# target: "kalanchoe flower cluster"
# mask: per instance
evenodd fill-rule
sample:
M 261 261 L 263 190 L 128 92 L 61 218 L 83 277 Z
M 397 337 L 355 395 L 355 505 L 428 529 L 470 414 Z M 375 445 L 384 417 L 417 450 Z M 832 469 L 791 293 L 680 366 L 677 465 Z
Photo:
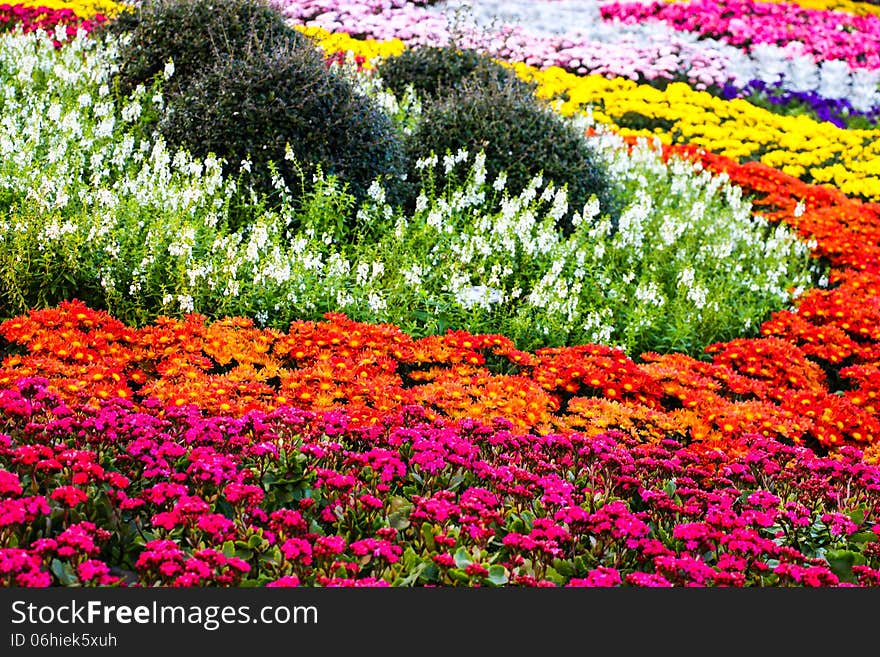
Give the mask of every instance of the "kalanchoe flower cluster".
M 880 543 L 877 396 L 879 392 L 878 206 L 849 199 L 831 188 L 811 186 L 762 164 L 743 164 L 693 148 L 665 147 L 664 153 L 685 153 L 755 194 L 762 214 L 795 227 L 833 267 L 829 288 L 804 292 L 793 309 L 778 313 L 761 327 L 762 337 L 710 345 L 705 362 L 677 354 L 644 354 L 637 359 L 602 344 L 519 352 L 505 336 L 460 332 L 416 340 L 393 326 L 361 324 L 334 313 L 321 322 L 296 322 L 286 332 L 257 329 L 249 319 L 163 318 L 138 330 L 75 301 L 0 324 L 0 521 L 0 585 L 287 586 L 491 585 L 538 586 L 874 586 L 880 583 Z
M 66 403 L 33 378 L 20 385 L 29 414 L 7 417 L 0 459 L 3 501 L 38 500 L 30 518 L 11 518 L 0 530 L 8 547 L 0 552 L 0 576 L 6 584 L 29 586 L 69 585 L 238 586 L 248 583 L 269 586 L 507 585 L 522 586 L 874 586 L 880 577 L 880 523 L 875 515 L 880 493 L 880 469 L 865 462 L 862 451 L 847 446 L 831 457 L 749 433 L 730 443 L 683 443 L 669 438 L 648 442 L 621 432 L 531 435 L 516 433 L 510 423 L 483 424 L 473 420 L 441 421 L 419 406 L 406 406 L 370 425 L 359 425 L 340 411 L 311 412 L 284 405 L 272 411 L 253 410 L 238 419 L 152 401 L 140 408 L 120 398 L 91 405 Z M 81 489 L 89 496 L 84 507 L 66 505 L 71 468 L 41 470 L 42 461 L 74 453 L 101 468 L 101 476 Z M 27 447 L 37 448 L 63 419 L 67 434 L 41 459 L 21 459 Z M 162 473 L 148 474 L 158 460 L 167 466 Z

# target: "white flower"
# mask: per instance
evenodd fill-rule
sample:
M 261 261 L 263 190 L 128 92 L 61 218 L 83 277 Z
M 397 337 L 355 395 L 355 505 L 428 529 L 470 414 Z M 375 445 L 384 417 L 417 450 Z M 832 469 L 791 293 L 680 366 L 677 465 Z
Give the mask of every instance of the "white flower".
M 368 295 L 367 303 L 370 309 L 374 314 L 379 314 L 387 308 L 387 303 L 378 293 L 372 292 Z
M 455 294 L 457 302 L 465 309 L 469 309 L 478 304 L 484 307 L 494 304 L 502 302 L 504 297 L 502 290 L 480 285 L 478 286 L 471 286 L 458 289 Z
M 127 122 L 134 122 L 140 117 L 142 110 L 141 104 L 135 100 L 123 107 L 122 114 L 123 120 Z
M 384 204 L 386 199 L 385 189 L 382 186 L 376 179 L 371 184 L 367 191 L 368 196 L 374 200 L 377 204 Z
M 494 181 L 492 185 L 493 189 L 499 192 L 503 191 L 506 185 L 507 179 L 507 175 L 506 171 L 501 171 L 497 177 Z

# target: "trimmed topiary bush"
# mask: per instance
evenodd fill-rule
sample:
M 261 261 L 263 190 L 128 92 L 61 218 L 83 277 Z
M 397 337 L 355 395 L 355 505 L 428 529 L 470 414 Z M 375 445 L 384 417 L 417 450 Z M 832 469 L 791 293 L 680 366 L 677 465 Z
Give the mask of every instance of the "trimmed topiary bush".
M 276 194 L 281 181 L 294 199 L 310 189 L 313 176 L 319 168 L 325 175 L 335 176 L 359 202 L 373 181 L 381 176 L 389 181 L 388 200 L 394 202 L 400 196 L 393 187 L 405 171 L 403 145 L 392 121 L 374 101 L 359 93 L 345 74 L 329 70 L 315 41 L 286 25 L 283 16 L 265 0 L 147 0 L 113 29 L 128 34 L 121 47 L 119 89 L 125 94 L 140 84 L 149 84 L 161 74 L 166 107 L 158 121 L 159 131 L 172 148 L 183 148 L 199 158 L 213 154 L 225 161 L 226 173 L 236 174 L 243 160 L 251 161 L 250 172 L 243 171 L 243 182 L 269 198 Z M 168 77 L 163 74 L 168 61 L 173 61 L 173 73 Z
M 433 154 L 440 156 L 463 149 L 473 153 L 482 150 L 486 156 L 486 173 L 490 180 L 497 179 L 502 172 L 506 172 L 507 188 L 517 195 L 535 175 L 542 173 L 544 181 L 552 181 L 557 187 L 566 186 L 568 191 L 569 211 L 557 225 L 566 234 L 572 233 L 571 215 L 575 210 L 580 211 L 594 194 L 599 201 L 601 212 L 609 214 L 615 226 L 620 205 L 603 163 L 596 154 L 579 128 L 541 101 L 528 89 L 519 84 L 483 85 L 477 78 L 468 78 L 435 102 L 427 104 L 418 123 L 407 141 L 408 158 L 415 164 Z M 436 182 L 438 187 L 445 185 L 446 181 L 442 172 Z
M 106 31 L 116 34 L 128 34 L 131 38 L 121 48 L 118 78 L 121 92 L 128 93 L 139 84 L 147 85 L 164 70 L 166 62 L 171 59 L 174 63 L 174 74 L 164 85 L 165 95 L 172 95 L 202 73 L 214 59 L 236 57 L 257 35 L 268 46 L 283 45 L 294 48 L 306 48 L 312 43 L 306 36 L 286 24 L 284 16 L 265 0 L 144 0 L 131 11 L 124 12 L 105 27 Z
M 398 56 L 386 58 L 378 64 L 376 72 L 382 79 L 384 86 L 400 98 L 411 84 L 416 95 L 423 99 L 434 99 L 459 86 L 464 79 L 474 78 L 482 85 L 515 83 L 530 88 L 527 82 L 517 77 L 513 70 L 495 61 L 488 55 L 472 49 L 460 48 L 453 46 L 421 46 L 417 48 L 408 48 Z
M 269 50 L 252 42 L 234 58 L 218 60 L 171 99 L 160 123 L 160 131 L 170 143 L 182 146 L 200 158 L 212 153 L 221 155 L 233 166 L 248 158 L 252 162 L 250 178 L 259 189 L 269 193 L 275 189 L 268 163 L 272 162 L 295 198 L 307 187 L 318 169 L 348 184 L 348 191 L 359 201 L 364 199 L 371 183 L 381 176 L 391 189 L 404 170 L 403 146 L 391 120 L 372 100 L 356 91 L 350 81 L 342 75 L 327 70 L 319 53 L 314 48 L 291 48 L 279 46 Z

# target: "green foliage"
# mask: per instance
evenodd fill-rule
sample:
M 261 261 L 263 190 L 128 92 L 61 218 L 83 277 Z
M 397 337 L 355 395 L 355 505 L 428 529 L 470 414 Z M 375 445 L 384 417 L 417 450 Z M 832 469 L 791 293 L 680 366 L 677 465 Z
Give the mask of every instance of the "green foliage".
M 273 197 L 280 190 L 295 197 L 308 189 L 318 168 L 350 185 L 352 194 L 361 201 L 375 178 L 385 176 L 391 186 L 390 197 L 395 198 L 393 186 L 403 174 L 403 147 L 391 121 L 372 100 L 358 93 L 348 77 L 328 70 L 321 52 L 312 40 L 285 24 L 283 16 L 264 0 L 148 0 L 114 29 L 125 35 L 120 52 L 119 90 L 124 94 L 140 85 L 160 81 L 167 108 L 158 122 L 159 131 L 173 148 L 183 148 L 201 159 L 212 154 L 226 162 L 225 173 L 234 174 L 244 161 L 248 161 L 242 181 L 260 194 Z M 170 76 L 164 73 L 168 61 L 174 64 Z
M 369 98 L 358 93 L 346 77 L 327 70 L 319 52 L 313 48 L 263 47 L 250 43 L 234 57 L 215 60 L 195 81 L 168 100 L 167 110 L 159 125 L 162 134 L 170 144 L 183 147 L 199 158 L 214 153 L 236 166 L 245 159 L 251 161 L 249 181 L 262 193 L 271 194 L 280 186 L 296 198 L 309 188 L 317 169 L 344 182 L 357 200 L 362 201 L 375 178 L 384 177 L 392 189 L 403 171 L 403 148 L 391 119 Z
M 417 162 L 435 155 L 453 154 L 463 149 L 471 153 L 485 151 L 487 176 L 494 181 L 504 171 L 509 188 L 513 190 L 524 189 L 535 175 L 542 174 L 544 181 L 552 181 L 557 187 L 567 187 L 570 209 L 580 212 L 593 196 L 599 199 L 601 209 L 615 222 L 619 211 L 619 203 L 604 167 L 580 129 L 537 98 L 529 89 L 517 84 L 482 85 L 477 79 L 468 78 L 435 102 L 424 107 L 421 119 L 407 141 L 410 162 Z M 569 213 L 559 219 L 558 226 L 566 235 L 573 230 Z M 441 187 L 446 183 L 442 173 L 436 184 Z
M 591 138 L 596 158 L 625 199 L 616 230 L 594 202 L 582 213 L 572 213 L 570 235 L 555 229 L 569 206 L 564 189 L 536 177 L 520 188 L 499 185 L 487 173 L 487 156 L 477 151 L 423 162 L 419 173 L 425 184 L 409 213 L 392 204 L 381 185 L 369 186 L 361 203 L 341 180 L 317 167 L 309 188 L 297 198 L 281 193 L 274 199 L 251 193 L 237 177 L 224 174 L 220 160 L 172 149 L 144 125 L 169 111 L 150 89 L 120 99 L 108 90 L 115 60 L 113 45 L 80 38 L 61 50 L 37 35 L 0 38 L 0 80 L 11 92 L 1 100 L 0 142 L 10 155 L 0 162 L 0 310 L 6 318 L 74 297 L 136 326 L 162 315 L 198 312 L 213 318 L 238 315 L 254 318 L 259 325 L 286 328 L 292 320 L 320 319 L 325 312 L 343 312 L 357 321 L 394 323 L 416 337 L 453 329 L 509 335 L 521 349 L 592 342 L 620 346 L 631 353 L 679 351 L 699 356 L 706 344 L 754 333 L 771 312 L 791 302 L 791 289 L 815 284 L 819 273 L 806 248 L 789 230 L 754 217 L 740 190 L 682 160 L 664 161 L 646 146 L 629 151 L 609 135 Z M 38 58 L 30 76 L 21 73 L 28 56 Z M 33 117 L 50 117 L 35 130 Z M 419 114 L 414 105 L 398 112 Z
M 233 57 L 258 38 L 267 48 L 282 45 L 293 48 L 307 48 L 310 42 L 308 38 L 285 23 L 283 15 L 266 0 L 145 0 L 135 5 L 133 12 L 125 12 L 101 30 L 115 35 L 128 37 L 120 51 L 118 80 L 121 92 L 126 95 L 140 84 L 147 86 L 164 70 L 169 59 L 174 61 L 174 74 L 163 87 L 165 94 L 171 96 L 185 88 L 215 60 Z
M 410 85 L 418 97 L 428 100 L 434 99 L 461 85 L 464 80 L 470 79 L 483 86 L 516 84 L 529 89 L 528 84 L 516 76 L 513 70 L 495 61 L 488 55 L 475 50 L 453 46 L 421 46 L 417 48 L 408 48 L 398 56 L 385 58 L 377 65 L 376 74 L 380 76 L 386 88 L 399 97 L 403 97 Z

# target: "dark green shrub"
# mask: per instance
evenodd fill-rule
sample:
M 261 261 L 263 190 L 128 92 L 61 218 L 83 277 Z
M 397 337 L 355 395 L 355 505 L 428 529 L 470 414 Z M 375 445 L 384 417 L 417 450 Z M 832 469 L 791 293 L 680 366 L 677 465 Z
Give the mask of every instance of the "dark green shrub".
M 483 85 L 476 78 L 464 81 L 435 102 L 427 104 L 417 125 L 407 140 L 408 157 L 412 163 L 433 153 L 441 157 L 448 152 L 454 153 L 462 147 L 472 154 L 481 150 L 485 151 L 487 178 L 492 181 L 504 170 L 507 174 L 507 188 L 513 195 L 523 189 L 535 175 L 542 172 L 545 183 L 552 180 L 557 187 L 567 186 L 570 212 L 560 220 L 559 228 L 568 235 L 572 228 L 570 219 L 573 210 L 581 210 L 594 193 L 599 200 L 602 212 L 610 215 L 615 226 L 620 205 L 603 164 L 579 129 L 540 100 L 529 90 L 517 84 Z M 441 168 L 435 181 L 441 188 L 446 182 Z M 414 170 L 410 177 L 418 177 Z
M 275 191 L 268 164 L 272 161 L 295 198 L 307 189 L 317 168 L 347 184 L 348 190 L 358 201 L 363 200 L 371 183 L 379 176 L 386 180 L 389 201 L 396 202 L 394 185 L 403 173 L 403 146 L 391 119 L 370 99 L 357 92 L 348 79 L 327 69 L 319 52 L 314 47 L 292 48 L 281 45 L 267 49 L 254 41 L 234 57 L 217 59 L 169 100 L 165 113 L 159 124 L 160 131 L 168 142 L 185 148 L 200 158 L 213 153 L 225 159 L 234 171 L 246 157 L 252 162 L 250 180 L 260 191 L 270 194 Z M 288 143 L 294 159 L 285 159 Z
M 107 32 L 130 35 L 130 40 L 121 48 L 118 78 L 121 93 L 128 93 L 139 84 L 149 85 L 155 76 L 163 71 L 168 59 L 174 60 L 174 75 L 163 85 L 166 97 L 186 86 L 216 59 L 233 57 L 255 38 L 259 38 L 269 47 L 283 44 L 293 47 L 307 47 L 311 42 L 306 36 L 286 24 L 283 15 L 266 0 L 144 0 L 131 11 L 123 12 L 104 28 Z
M 357 93 L 349 80 L 327 68 L 323 54 L 313 40 L 287 25 L 282 14 L 265 0 L 147 0 L 116 23 L 113 30 L 126 36 L 120 54 L 119 91 L 126 94 L 139 84 L 148 84 L 164 71 L 167 60 L 174 61 L 174 74 L 162 84 L 167 109 L 158 120 L 158 129 L 171 147 L 186 149 L 198 158 L 213 154 L 226 161 L 226 173 L 236 175 L 243 159 L 253 163 L 242 183 L 253 185 L 257 192 L 271 197 L 277 192 L 268 163 L 273 163 L 294 198 L 308 190 L 316 169 L 338 178 L 359 202 L 374 179 L 382 174 L 389 181 L 388 200 L 394 203 L 399 197 L 392 186 L 404 172 L 402 141 L 392 122 L 374 102 Z M 288 143 L 295 159 L 284 159 Z
M 378 64 L 376 72 L 381 77 L 386 88 L 399 97 L 403 95 L 408 85 L 412 85 L 417 96 L 424 99 L 434 99 L 451 89 L 457 87 L 466 79 L 474 78 L 484 85 L 495 85 L 511 83 L 520 84 L 526 87 L 527 83 L 516 76 L 512 69 L 506 67 L 495 61 L 488 55 L 475 50 L 448 46 L 442 47 L 420 46 L 415 48 L 408 48 L 398 56 L 386 58 Z

